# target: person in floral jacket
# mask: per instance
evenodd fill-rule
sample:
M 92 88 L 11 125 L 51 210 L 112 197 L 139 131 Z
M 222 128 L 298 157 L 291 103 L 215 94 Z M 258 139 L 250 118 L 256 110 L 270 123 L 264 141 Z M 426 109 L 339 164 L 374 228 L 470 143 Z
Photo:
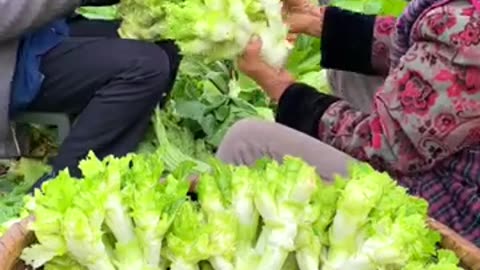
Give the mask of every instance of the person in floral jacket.
M 277 124 L 244 119 L 229 131 L 218 152 L 219 159 L 236 164 L 250 164 L 265 156 L 281 160 L 284 155 L 300 156 L 317 168 L 318 173 L 327 180 L 335 174 L 344 174 L 348 163 L 352 160 L 366 161 L 380 171 L 387 171 L 414 195 L 425 198 L 430 204 L 430 216 L 455 230 L 480 247 L 480 8 L 466 0 L 413 0 L 400 18 L 361 15 L 332 7 L 312 7 L 300 0 L 286 1 L 289 22 L 293 31 L 319 37 L 322 45 L 322 66 L 329 69 L 342 70 L 371 75 L 381 75 L 386 79 L 378 89 L 368 89 L 371 94 L 371 109 L 368 114 L 355 107 L 355 92 L 366 93 L 361 89 L 333 89 L 339 92 L 347 92 L 350 100 L 342 99 L 340 95 L 326 95 L 305 84 L 297 83 L 287 70 L 274 70 L 262 61 L 260 56 L 261 40 L 253 40 L 238 63 L 241 70 L 257 82 L 278 104 Z

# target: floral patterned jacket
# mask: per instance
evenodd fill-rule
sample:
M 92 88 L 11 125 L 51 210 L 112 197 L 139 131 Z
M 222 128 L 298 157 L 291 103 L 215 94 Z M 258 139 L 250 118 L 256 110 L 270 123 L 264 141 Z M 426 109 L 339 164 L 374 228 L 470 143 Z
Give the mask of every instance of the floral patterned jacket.
M 410 33 L 411 46 L 395 68 L 390 68 L 389 57 L 393 41 L 397 33 L 396 22 L 394 17 L 378 17 L 356 14 L 335 8 L 327 8 L 322 35 L 322 67 L 351 71 L 367 74 L 380 74 L 386 77 L 384 84 L 377 91 L 373 101 L 374 107 L 368 115 L 352 107 L 348 102 L 332 96 L 321 94 L 306 85 L 296 83 L 287 88 L 280 100 L 277 121 L 308 134 L 347 153 L 357 159 L 368 162 L 378 169 L 388 171 L 412 193 L 423 197 L 430 202 L 431 215 L 455 229 L 472 241 L 480 245 L 480 14 L 467 0 L 443 0 L 425 10 L 415 23 Z

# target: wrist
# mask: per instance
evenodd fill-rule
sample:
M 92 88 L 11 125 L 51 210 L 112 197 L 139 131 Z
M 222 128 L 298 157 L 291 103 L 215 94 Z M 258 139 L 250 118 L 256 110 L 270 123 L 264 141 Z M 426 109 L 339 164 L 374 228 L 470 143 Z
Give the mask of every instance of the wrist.
M 256 74 L 250 77 L 254 79 L 259 86 L 264 90 L 273 101 L 277 102 L 283 94 L 286 89 L 295 82 L 294 78 L 288 71 L 284 70 L 276 70 L 270 67 L 265 67 Z

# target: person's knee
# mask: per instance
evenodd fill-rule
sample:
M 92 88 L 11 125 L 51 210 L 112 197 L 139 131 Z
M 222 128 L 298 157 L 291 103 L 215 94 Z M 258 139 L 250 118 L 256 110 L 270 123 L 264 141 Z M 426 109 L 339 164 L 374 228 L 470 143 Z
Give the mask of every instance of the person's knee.
M 130 81 L 143 87 L 138 87 L 143 93 L 153 98 L 158 96 L 159 98 L 168 92 L 173 80 L 172 72 L 170 68 L 170 61 L 166 51 L 161 47 L 151 43 L 129 40 L 119 40 L 112 50 L 115 50 L 115 54 L 119 57 L 119 63 L 121 71 L 117 76 L 122 79 Z
M 262 130 L 266 123 L 267 122 L 259 120 L 253 119 L 242 119 L 237 122 L 230 128 L 225 137 L 224 140 L 239 141 L 246 141 L 255 140 L 256 137 L 261 136 Z
M 134 68 L 139 70 L 143 74 L 145 79 L 158 82 L 163 82 L 170 77 L 170 63 L 167 53 L 160 47 L 154 44 L 141 42 L 137 42 L 134 44 L 132 44 L 130 50 L 126 53 L 130 54 L 130 60 Z
M 170 69 L 172 73 L 176 73 L 179 67 L 182 57 L 180 52 L 180 48 L 177 46 L 173 40 L 165 40 L 155 43 L 155 44 L 160 47 L 165 51 L 168 56 L 170 64 Z
M 225 162 L 236 164 L 244 163 L 251 151 L 255 152 L 260 149 L 252 149 L 257 147 L 257 142 L 260 136 L 265 136 L 264 129 L 266 122 L 258 120 L 249 119 L 245 119 L 237 122 L 228 130 L 219 147 L 217 153 L 217 157 Z

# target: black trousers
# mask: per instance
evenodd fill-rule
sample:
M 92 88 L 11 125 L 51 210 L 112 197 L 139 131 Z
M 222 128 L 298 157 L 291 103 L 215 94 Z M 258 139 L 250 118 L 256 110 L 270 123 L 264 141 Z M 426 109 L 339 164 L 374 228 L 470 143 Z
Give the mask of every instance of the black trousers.
M 41 69 L 45 77 L 40 94 L 29 108 L 36 111 L 63 112 L 77 117 L 69 135 L 59 149 L 59 153 L 52 161 L 53 168 L 57 171 L 68 167 L 72 175 L 81 176 L 77 167 L 79 161 L 92 149 L 100 158 L 111 154 L 121 156 L 135 150 L 145 133 L 153 110 L 167 96 L 173 85 L 180 60 L 177 49 L 171 41 L 154 44 L 139 41 L 119 39 L 116 32 L 118 26 L 116 22 L 92 21 L 80 18 L 70 20 L 71 37 L 66 40 L 43 57 Z

